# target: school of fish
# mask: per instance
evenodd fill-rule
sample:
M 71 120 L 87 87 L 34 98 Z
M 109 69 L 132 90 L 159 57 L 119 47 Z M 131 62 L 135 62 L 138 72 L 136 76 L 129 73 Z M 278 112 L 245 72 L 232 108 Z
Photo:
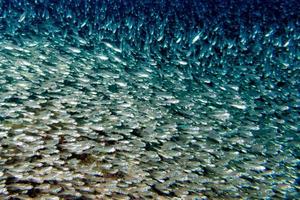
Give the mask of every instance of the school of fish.
M 238 1 L 230 0 L 144 0 L 140 1 L 116 0 L 0 0 L 0 199 L 36 200 L 82 199 L 86 200 L 103 199 L 153 199 L 194 200 L 227 199 L 300 199 L 300 185 L 300 17 L 300 2 L 296 0 L 275 0 L 270 2 L 261 0 Z

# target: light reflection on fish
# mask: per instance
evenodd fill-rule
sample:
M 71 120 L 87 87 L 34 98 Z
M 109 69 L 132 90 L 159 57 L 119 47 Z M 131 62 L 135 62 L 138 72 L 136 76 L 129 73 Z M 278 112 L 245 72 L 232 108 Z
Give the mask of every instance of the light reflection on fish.
M 177 0 L 173 1 L 163 0 L 158 1 L 70 0 L 53 1 L 43 0 L 1 0 L 0 6 L 0 198 L 9 199 L 161 199 L 297 199 L 299 195 L 299 124 L 299 64 L 300 60 L 299 2 L 295 0 L 287 1 L 276 0 L 271 3 L 260 1 L 243 1 L 239 3 L 232 1 Z

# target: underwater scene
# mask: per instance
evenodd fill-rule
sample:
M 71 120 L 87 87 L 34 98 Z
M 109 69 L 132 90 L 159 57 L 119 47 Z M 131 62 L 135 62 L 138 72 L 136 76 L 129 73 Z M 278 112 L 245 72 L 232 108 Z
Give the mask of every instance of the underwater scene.
M 172 200 L 231 200 L 238 199 L 247 200 L 300 199 L 300 1 L 296 0 L 111 0 L 0 0 L 0 199 L 6 200 L 103 200 L 141 200 L 145 199 Z

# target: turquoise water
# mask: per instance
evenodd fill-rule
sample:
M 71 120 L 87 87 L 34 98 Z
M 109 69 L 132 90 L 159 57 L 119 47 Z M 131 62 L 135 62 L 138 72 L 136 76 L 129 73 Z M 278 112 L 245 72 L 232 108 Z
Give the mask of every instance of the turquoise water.
M 56 1 L 36 0 L 0 0 L 0 199 L 212 199 L 299 199 L 299 82 L 300 40 L 298 1 L 284 1 L 276 0 L 269 3 L 262 1 L 166 1 L 91 1 L 85 0 Z

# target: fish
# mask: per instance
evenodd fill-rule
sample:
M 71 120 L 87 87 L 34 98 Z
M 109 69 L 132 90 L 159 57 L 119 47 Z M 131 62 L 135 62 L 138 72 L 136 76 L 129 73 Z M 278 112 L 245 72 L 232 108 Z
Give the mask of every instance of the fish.
M 19 17 L 18 22 L 19 23 L 20 23 L 24 21 L 26 16 L 26 12 L 25 12 Z
M 201 0 L 179 1 L 157 0 L 129 1 L 107 0 L 100 1 L 80 0 L 45 1 L 1 0 L 0 6 L 0 199 L 152 199 L 299 199 L 299 109 L 300 105 L 299 52 L 299 0 L 265 2 L 261 1 L 207 1 Z

